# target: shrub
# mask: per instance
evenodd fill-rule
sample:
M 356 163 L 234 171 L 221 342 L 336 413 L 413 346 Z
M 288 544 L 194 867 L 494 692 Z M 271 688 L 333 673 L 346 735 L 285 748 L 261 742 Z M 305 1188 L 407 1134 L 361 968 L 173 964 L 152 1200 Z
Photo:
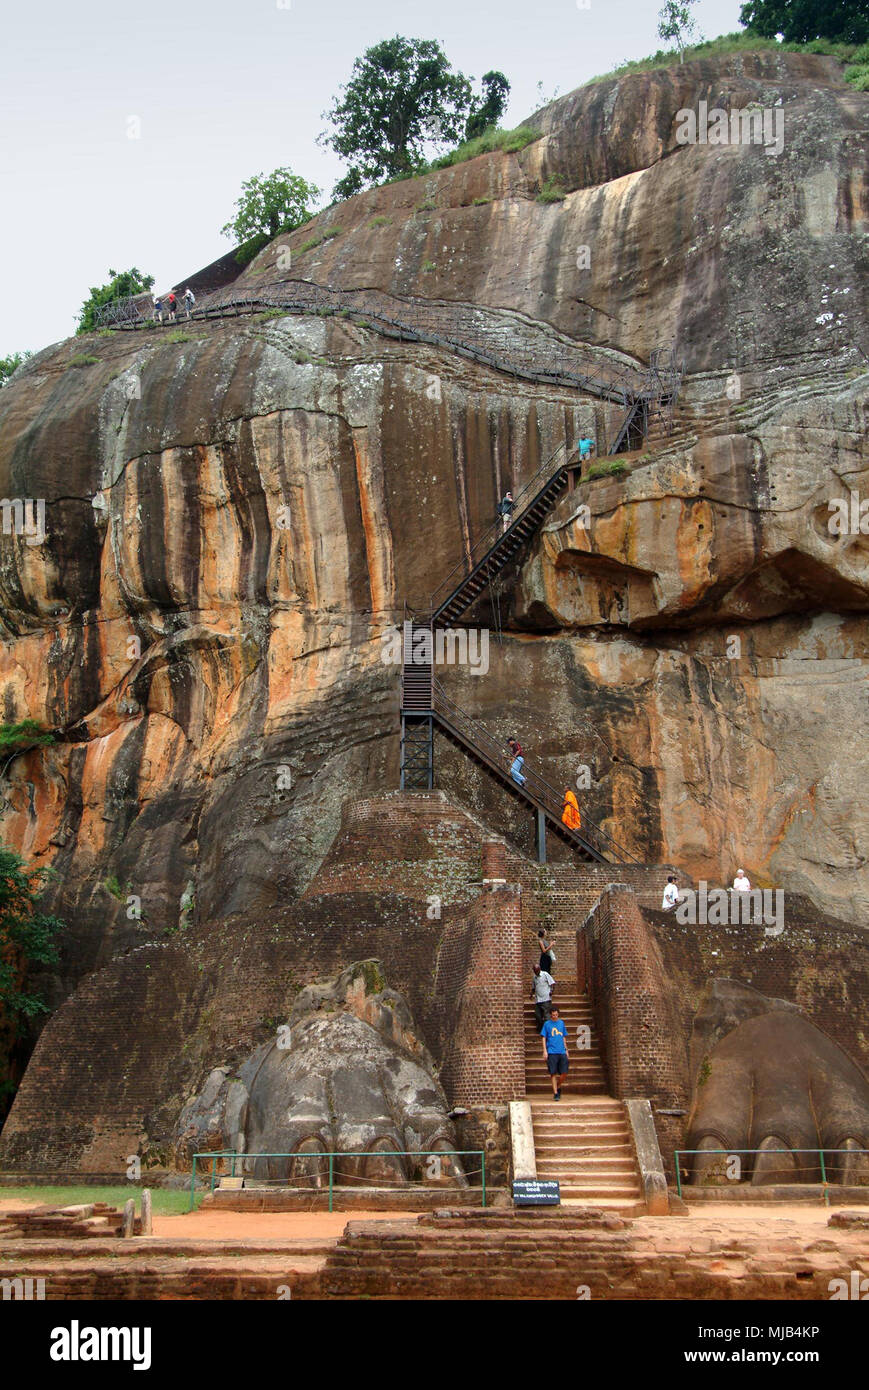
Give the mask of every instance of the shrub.
M 472 206 L 478 206 L 487 205 L 491 200 L 487 198 L 474 198 Z
M 422 271 L 427 273 L 436 270 L 436 263 L 430 260 L 425 260 L 421 267 Z
M 544 184 L 537 196 L 537 201 L 541 203 L 551 203 L 563 201 L 567 197 L 567 192 L 564 188 L 560 180 L 554 177 L 550 177 Z
M 370 227 L 375 228 L 390 224 L 391 220 L 388 216 L 379 215 L 372 218 L 369 223 Z
M 72 356 L 68 361 L 67 366 L 77 368 L 96 364 L 100 361 L 99 357 L 87 354 L 79 353 Z
M 629 471 L 627 464 L 620 460 L 598 461 L 590 466 L 583 481 L 590 481 L 601 477 L 616 476 Z
M 499 151 L 506 153 L 515 153 L 542 137 L 542 132 L 526 126 L 521 126 L 511 130 L 503 130 L 492 127 L 473 139 L 461 143 L 456 149 L 433 161 L 430 168 L 434 170 L 443 169 L 477 157 L 482 154 Z

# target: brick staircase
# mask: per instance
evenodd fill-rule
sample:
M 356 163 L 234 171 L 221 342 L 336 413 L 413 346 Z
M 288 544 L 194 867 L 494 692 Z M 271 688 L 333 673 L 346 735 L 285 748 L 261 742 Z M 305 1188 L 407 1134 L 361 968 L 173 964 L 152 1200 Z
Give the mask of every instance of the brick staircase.
M 645 1210 L 640 1177 L 624 1103 L 607 1095 L 605 1074 L 596 1043 L 591 1008 L 584 996 L 556 987 L 558 1009 L 567 1023 L 570 1070 L 564 1082 L 562 1100 L 555 1102 L 531 1003 L 525 1002 L 526 1097 L 531 1105 L 538 1178 L 559 1180 L 562 1202 L 590 1204 L 623 1215 L 641 1215 Z M 590 1049 L 576 1047 L 579 1026 L 590 1028 Z

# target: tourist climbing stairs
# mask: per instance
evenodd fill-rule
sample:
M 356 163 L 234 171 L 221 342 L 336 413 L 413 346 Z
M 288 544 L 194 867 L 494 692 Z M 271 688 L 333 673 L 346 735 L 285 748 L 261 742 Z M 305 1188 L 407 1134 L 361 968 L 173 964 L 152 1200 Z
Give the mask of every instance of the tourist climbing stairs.
M 593 1016 L 586 998 L 556 985 L 555 1001 L 568 1027 L 569 1071 L 563 1082 L 561 1099 L 555 1102 L 531 1000 L 525 1003 L 526 1094 L 531 1106 L 538 1179 L 558 1179 L 562 1202 L 580 1202 L 628 1215 L 639 1215 L 645 1210 L 640 1175 L 624 1103 L 607 1095 L 605 1074 L 596 1043 Z

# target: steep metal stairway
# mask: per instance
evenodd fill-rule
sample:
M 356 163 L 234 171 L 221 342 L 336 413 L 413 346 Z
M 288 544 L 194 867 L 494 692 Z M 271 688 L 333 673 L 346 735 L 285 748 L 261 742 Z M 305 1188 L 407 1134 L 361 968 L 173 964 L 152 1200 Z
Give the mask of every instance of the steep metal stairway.
M 640 862 L 583 813 L 580 830 L 569 829 L 562 821 L 563 795 L 537 771 L 524 767 L 525 786 L 518 784 L 509 774 L 504 744 L 452 702 L 433 675 L 432 652 L 433 633 L 427 625 L 407 622 L 404 629 L 404 663 L 402 674 L 401 790 L 430 790 L 433 785 L 433 738 L 436 727 L 498 780 L 500 785 L 537 814 L 538 860 L 545 862 L 545 826 L 549 827 L 585 861 L 623 864 Z
M 536 811 L 538 826 L 538 860 L 545 862 L 545 826 L 549 827 L 577 853 L 578 857 L 588 862 L 628 864 L 640 862 L 583 813 L 580 830 L 571 830 L 562 821 L 563 795 L 539 773 L 525 765 L 522 770 L 526 785 L 521 786 L 511 778 L 506 762 L 504 745 L 450 700 L 437 680 L 433 679 L 433 717 L 435 725 L 476 762 L 493 774 L 512 795 Z
M 453 624 L 510 562 L 515 560 L 525 545 L 539 528 L 544 518 L 569 485 L 571 472 L 579 466 L 577 446 L 569 450 L 563 445 L 541 467 L 514 499 L 513 519 L 505 532 L 500 521 L 486 531 L 472 547 L 470 558 L 460 561 L 431 595 L 429 623 Z

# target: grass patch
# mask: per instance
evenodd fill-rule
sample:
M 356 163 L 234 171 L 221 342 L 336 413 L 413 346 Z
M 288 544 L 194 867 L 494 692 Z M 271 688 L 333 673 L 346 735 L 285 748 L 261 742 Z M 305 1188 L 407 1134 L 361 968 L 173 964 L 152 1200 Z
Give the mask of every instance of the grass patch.
M 421 267 L 422 271 L 427 273 L 436 270 L 436 263 L 430 260 L 427 260 L 423 262 Z
M 428 212 L 436 209 L 436 204 L 432 199 L 427 199 L 417 206 L 415 211 L 419 212 Z
M 126 1201 L 131 1197 L 136 1199 L 137 1214 L 140 1208 L 142 1186 L 146 1184 L 131 1184 L 111 1186 L 89 1186 L 80 1184 L 67 1186 L 0 1187 L 0 1200 L 11 1199 L 30 1202 L 34 1205 L 53 1205 L 64 1206 L 103 1202 L 122 1210 Z M 170 1215 L 188 1211 L 189 1199 L 189 1187 L 185 1189 L 175 1189 L 151 1188 L 154 1213 Z M 206 1192 L 197 1190 L 197 1203 Z
M 566 198 L 567 192 L 558 178 L 554 177 L 550 177 L 543 185 L 535 200 L 543 204 L 561 202 Z
M 601 477 L 616 476 L 628 472 L 628 465 L 618 459 L 610 461 L 602 461 L 592 464 L 589 468 L 583 481 L 590 481 Z
M 542 137 L 542 132 L 527 126 L 521 126 L 511 130 L 505 130 L 492 127 L 473 139 L 462 143 L 456 149 L 433 161 L 429 167 L 433 170 L 444 169 L 477 157 L 482 154 L 493 152 L 515 153 Z
M 686 61 L 730 54 L 771 50 L 790 52 L 812 53 L 837 58 L 841 63 L 854 62 L 861 63 L 869 61 L 869 57 L 857 56 L 868 46 L 838 43 L 823 39 L 816 39 L 806 43 L 780 43 L 774 39 L 768 39 L 748 31 L 737 31 L 687 47 L 684 51 Z M 679 64 L 679 55 L 677 50 L 661 50 L 641 60 L 627 60 L 608 72 L 590 79 L 585 85 L 590 85 L 633 73 L 671 67 Z
M 174 343 L 183 343 L 196 340 L 194 335 L 180 331 L 174 331 L 166 336 L 165 342 Z
M 286 310 L 277 308 L 265 311 L 255 316 L 254 322 L 263 322 L 278 318 L 286 317 Z
M 374 217 L 370 220 L 369 225 L 372 228 L 376 228 L 391 224 L 392 219 L 383 215 L 379 215 Z
M 487 198 L 480 197 L 473 199 L 472 206 L 478 206 L 487 205 L 491 200 Z
M 67 366 L 72 367 L 82 367 L 96 364 L 100 361 L 99 357 L 83 353 L 79 353 L 72 356 L 68 361 Z
M 340 235 L 343 229 L 339 227 L 332 227 L 326 229 L 317 236 L 310 239 L 302 244 L 297 254 L 302 254 Z

